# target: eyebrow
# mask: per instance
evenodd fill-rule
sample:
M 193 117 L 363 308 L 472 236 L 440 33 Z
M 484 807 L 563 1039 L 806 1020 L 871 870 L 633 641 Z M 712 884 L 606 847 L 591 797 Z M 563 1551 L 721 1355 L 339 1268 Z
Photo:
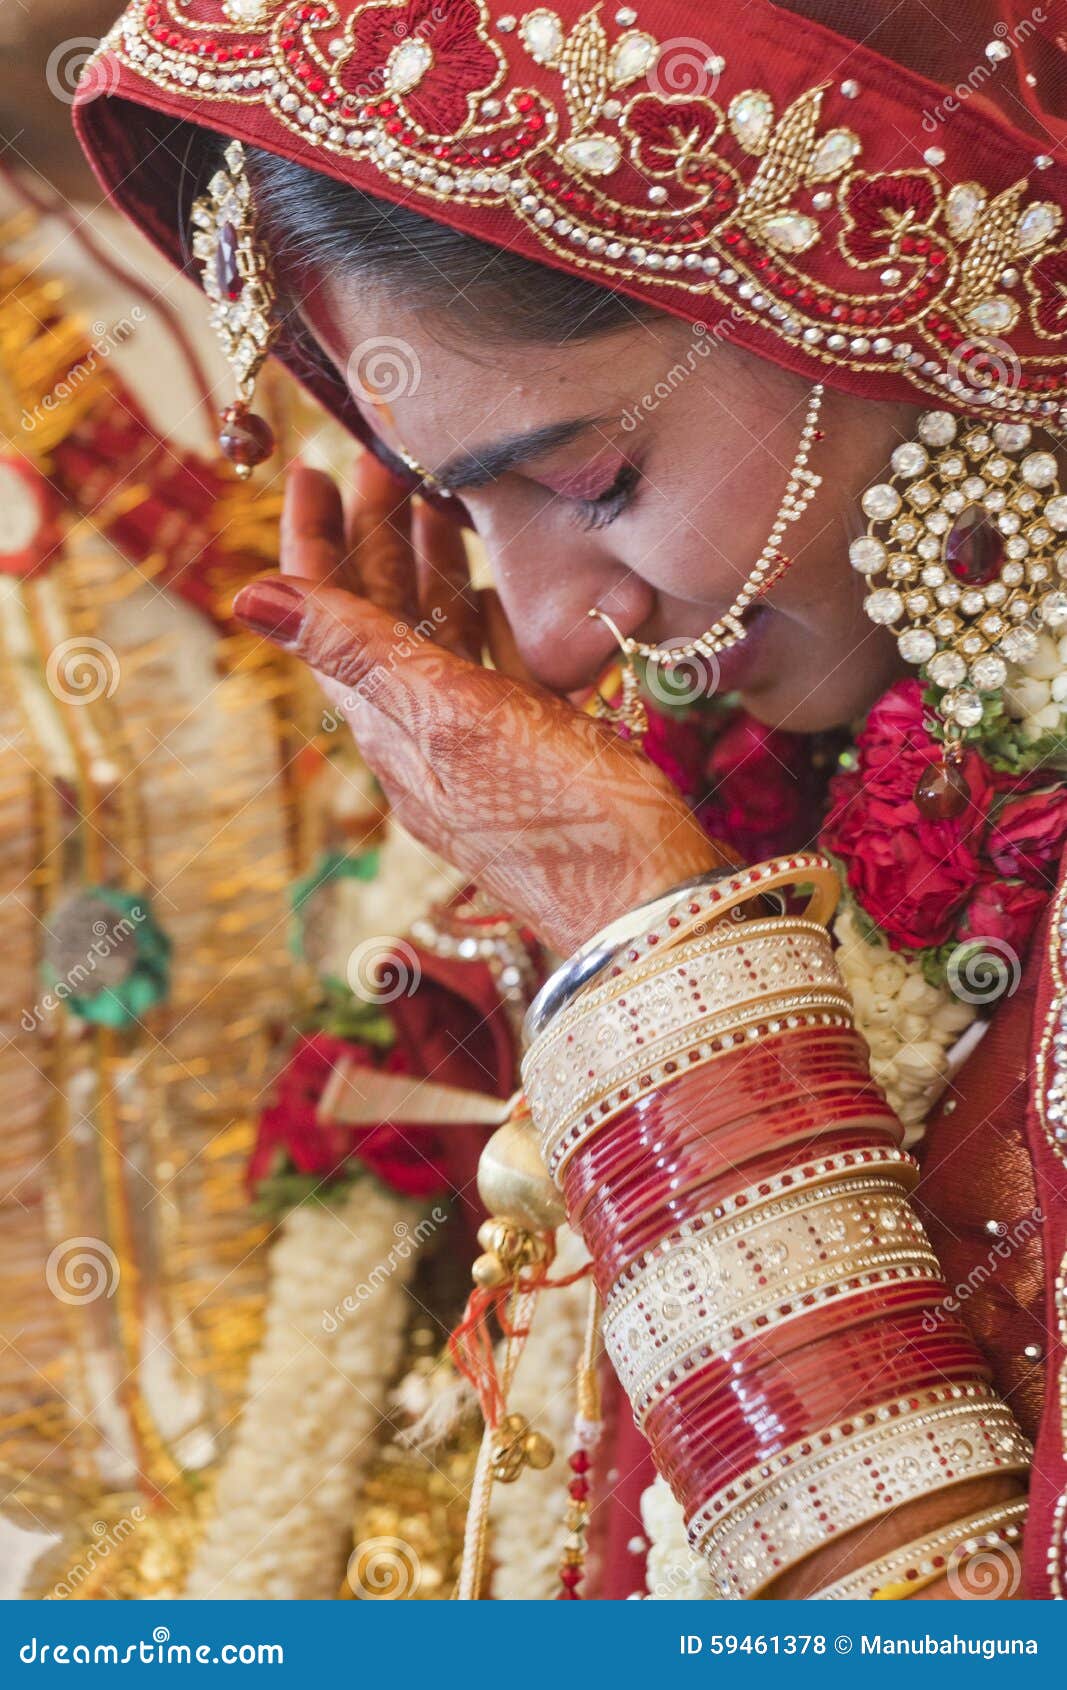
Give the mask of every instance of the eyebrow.
M 449 490 L 466 490 L 486 486 L 520 463 L 570 443 L 593 427 L 605 424 L 609 418 L 589 416 L 551 424 L 457 453 L 434 473 L 434 479 Z

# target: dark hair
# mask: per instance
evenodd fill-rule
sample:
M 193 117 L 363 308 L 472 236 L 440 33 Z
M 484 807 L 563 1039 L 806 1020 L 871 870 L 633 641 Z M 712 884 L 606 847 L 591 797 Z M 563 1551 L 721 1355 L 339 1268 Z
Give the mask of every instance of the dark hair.
M 247 167 L 262 225 L 288 306 L 293 307 L 309 277 L 333 273 L 349 274 L 387 283 L 393 296 L 405 307 L 428 311 L 460 333 L 491 341 L 515 340 L 545 344 L 587 340 L 658 314 L 653 307 L 610 289 L 488 243 L 425 216 L 406 205 L 392 203 L 263 150 L 246 147 Z

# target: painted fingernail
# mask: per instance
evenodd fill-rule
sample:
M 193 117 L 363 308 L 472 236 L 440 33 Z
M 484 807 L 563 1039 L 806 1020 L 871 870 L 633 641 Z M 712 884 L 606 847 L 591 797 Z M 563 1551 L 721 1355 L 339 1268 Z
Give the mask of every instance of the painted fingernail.
M 281 644 L 292 644 L 298 637 L 304 616 L 304 593 L 286 580 L 273 579 L 252 582 L 241 589 L 234 602 L 234 614 L 247 627 Z

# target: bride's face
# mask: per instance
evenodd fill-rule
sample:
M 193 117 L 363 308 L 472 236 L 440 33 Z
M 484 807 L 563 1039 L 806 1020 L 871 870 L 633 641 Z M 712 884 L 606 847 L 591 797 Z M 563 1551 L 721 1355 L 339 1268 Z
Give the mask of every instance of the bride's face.
M 558 693 L 593 684 L 612 658 L 612 636 L 587 614 L 592 606 L 607 611 L 623 632 L 660 645 L 694 639 L 729 607 L 768 539 L 787 485 L 807 406 L 810 384 L 684 322 L 660 315 L 596 338 L 559 347 L 460 337 L 424 314 L 399 312 L 385 293 L 362 285 L 322 292 L 307 313 L 310 326 L 386 447 L 404 449 L 460 496 L 476 527 L 522 655 L 534 678 Z M 862 712 L 902 669 L 891 633 L 873 628 L 861 611 L 865 585 L 846 559 L 863 489 L 884 475 L 892 447 L 913 432 L 917 411 L 907 406 L 876 406 L 827 391 L 809 467 L 824 481 L 802 520 L 788 527 L 783 547 L 794 564 L 747 617 L 748 637 L 720 659 L 719 689 L 740 691 L 747 708 L 767 723 L 808 730 L 846 723 Z M 389 404 L 387 417 L 366 396 L 371 381 Z

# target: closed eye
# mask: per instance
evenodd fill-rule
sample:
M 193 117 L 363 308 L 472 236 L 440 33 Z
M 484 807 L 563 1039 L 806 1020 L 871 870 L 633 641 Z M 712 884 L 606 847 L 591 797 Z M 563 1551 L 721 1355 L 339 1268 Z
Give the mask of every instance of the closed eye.
M 583 498 L 575 501 L 575 518 L 580 527 L 588 531 L 605 528 L 619 517 L 630 505 L 641 479 L 641 470 L 635 465 L 626 461 L 621 466 L 612 483 L 594 498 Z

